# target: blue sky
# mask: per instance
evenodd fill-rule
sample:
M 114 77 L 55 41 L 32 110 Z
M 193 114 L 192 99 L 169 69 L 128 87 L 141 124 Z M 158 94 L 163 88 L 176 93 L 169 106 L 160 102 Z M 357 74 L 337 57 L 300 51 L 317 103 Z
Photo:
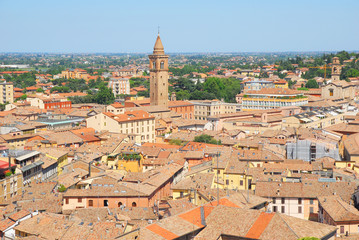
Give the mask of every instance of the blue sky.
M 205 0 L 183 0 L 177 1 L 137 0 L 104 0 L 100 1 L 86 0 L 0 0 L 0 52 L 68 52 L 79 53 L 102 52 L 113 53 L 132 52 L 150 52 L 153 47 L 159 25 L 162 39 L 166 52 L 229 52 L 316 51 L 359 50 L 359 0 L 326 1 L 314 0 L 297 1 L 293 0 L 274 0 L 270 1 L 258 0 Z

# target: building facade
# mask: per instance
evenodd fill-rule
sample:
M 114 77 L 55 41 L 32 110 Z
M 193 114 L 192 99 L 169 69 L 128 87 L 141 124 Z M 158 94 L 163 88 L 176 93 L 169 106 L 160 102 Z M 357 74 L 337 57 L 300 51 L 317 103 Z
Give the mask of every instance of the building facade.
M 199 100 L 197 101 L 190 101 L 194 106 L 194 119 L 203 120 L 207 120 L 208 117 L 213 117 L 217 115 L 223 114 L 236 113 L 237 111 L 238 104 L 228 103 L 222 102 L 224 101 L 214 100 Z
M 116 133 L 120 133 L 130 135 L 135 135 L 140 136 L 142 142 L 155 142 L 155 117 L 146 112 L 142 110 L 136 110 L 134 111 L 128 111 L 123 114 L 118 114 L 118 115 L 108 112 L 98 114 L 87 119 L 87 127 L 91 127 L 97 131 L 101 131 L 106 130 L 110 132 Z
M 116 96 L 123 94 L 128 95 L 130 94 L 130 83 L 129 79 L 125 78 L 110 78 L 108 85 L 108 87 L 112 89 L 113 94 Z
M 6 83 L 0 83 L 0 103 L 2 104 L 9 103 L 13 103 L 14 101 L 14 92 L 13 85 L 12 83 L 8 83 L 4 82 Z
M 308 103 L 308 97 L 294 90 L 278 88 L 273 88 L 271 89 L 263 89 L 256 91 L 248 91 L 244 94 L 240 94 L 237 98 L 237 102 L 241 103 L 241 107 L 242 111 L 254 110 L 259 109 L 273 109 L 283 107 L 299 106 L 304 105 Z

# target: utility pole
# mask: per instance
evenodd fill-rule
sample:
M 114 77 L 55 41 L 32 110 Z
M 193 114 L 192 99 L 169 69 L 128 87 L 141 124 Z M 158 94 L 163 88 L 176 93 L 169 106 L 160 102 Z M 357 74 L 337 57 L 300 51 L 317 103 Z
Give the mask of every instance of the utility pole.
M 248 177 L 249 165 L 248 158 L 247 160 L 247 173 L 246 174 L 247 178 L 246 176 L 247 180 L 247 201 L 249 204 L 249 184 Z

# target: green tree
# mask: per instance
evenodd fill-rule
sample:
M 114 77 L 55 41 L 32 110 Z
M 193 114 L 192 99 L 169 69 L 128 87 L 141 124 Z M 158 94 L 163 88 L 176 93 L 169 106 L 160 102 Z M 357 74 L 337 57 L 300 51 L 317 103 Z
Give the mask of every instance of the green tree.
M 171 139 L 169 142 L 169 144 L 173 145 L 177 145 L 181 146 L 183 142 L 179 139 Z
M 44 90 L 42 88 L 38 88 L 36 91 L 36 92 L 40 92 L 41 93 L 42 92 L 43 94 Z
M 114 102 L 115 98 L 114 93 L 113 95 L 112 89 L 108 88 L 104 86 L 102 86 L 99 91 L 96 95 L 94 99 L 96 103 L 108 105 L 108 104 L 112 104 Z
M 206 134 L 202 134 L 202 135 L 197 136 L 194 138 L 194 142 L 201 142 L 213 144 L 219 144 L 220 146 L 221 142 L 219 139 L 218 141 L 216 140 L 211 136 Z
M 309 79 L 305 85 L 306 88 L 319 88 L 319 86 L 316 80 L 312 79 Z
M 58 189 L 59 192 L 65 192 L 66 191 L 66 187 L 62 184 L 61 183 Z

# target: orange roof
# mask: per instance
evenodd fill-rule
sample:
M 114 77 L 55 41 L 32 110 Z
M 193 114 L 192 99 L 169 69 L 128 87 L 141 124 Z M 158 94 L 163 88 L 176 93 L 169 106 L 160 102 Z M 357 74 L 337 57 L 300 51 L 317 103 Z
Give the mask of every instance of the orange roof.
M 301 94 L 299 91 L 290 89 L 274 88 L 263 88 L 260 90 L 250 90 L 245 93 L 248 94 L 252 94 L 256 95 L 256 94 L 260 95 L 264 95 L 266 94 L 271 95 L 269 94 L 278 95 L 296 95 Z
M 199 142 L 189 142 L 181 149 L 186 150 L 190 150 L 194 149 L 198 151 L 199 150 L 201 150 L 207 147 L 224 147 L 220 145 L 218 145 L 205 143 Z
M 170 107 L 185 106 L 193 106 L 194 104 L 187 101 L 168 101 L 168 106 Z
M 201 207 L 198 207 L 194 209 L 179 215 L 177 216 L 199 227 L 205 227 L 202 225 L 201 216 Z M 208 218 L 207 217 L 211 212 L 214 208 L 212 207 L 207 206 L 203 206 L 204 212 L 204 218 Z
M 163 228 L 156 224 L 153 224 L 146 227 L 147 229 L 166 239 L 174 239 L 180 237 L 175 234 Z
M 26 90 L 37 90 L 37 87 L 33 86 L 31 87 L 27 87 Z
M 213 201 L 206 204 L 205 206 L 216 206 L 221 205 L 231 207 L 241 208 L 240 207 L 229 200 L 230 199 L 225 198 L 221 198 L 217 203 L 217 201 Z M 218 203 L 219 201 L 219 205 Z
M 82 129 L 71 130 L 71 132 L 73 132 L 75 134 L 95 134 L 95 129 L 91 128 L 80 128 Z
M 142 146 L 153 147 L 164 149 L 177 148 L 177 149 L 181 148 L 181 146 L 168 144 L 162 143 L 151 143 L 147 142 L 147 143 L 142 144 Z
M 105 115 L 119 122 L 125 122 L 139 120 L 154 119 L 155 117 L 149 114 L 149 113 L 142 110 L 135 110 L 131 111 L 128 111 L 123 114 L 116 115 L 112 113 L 107 112 L 103 113 Z
M 268 225 L 275 214 L 276 213 L 268 213 L 262 212 L 258 218 L 256 220 L 252 226 L 247 233 L 245 237 L 248 238 L 255 239 L 259 239 L 261 235 Z
M 124 108 L 124 107 L 121 103 L 117 102 L 114 103 L 110 105 L 113 107 L 116 108 Z

